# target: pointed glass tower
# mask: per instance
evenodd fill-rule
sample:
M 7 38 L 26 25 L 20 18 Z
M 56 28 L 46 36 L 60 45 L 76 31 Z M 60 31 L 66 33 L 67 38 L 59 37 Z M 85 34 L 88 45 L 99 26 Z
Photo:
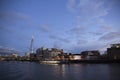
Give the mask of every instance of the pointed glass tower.
M 30 47 L 30 53 L 34 53 L 34 36 L 32 36 Z

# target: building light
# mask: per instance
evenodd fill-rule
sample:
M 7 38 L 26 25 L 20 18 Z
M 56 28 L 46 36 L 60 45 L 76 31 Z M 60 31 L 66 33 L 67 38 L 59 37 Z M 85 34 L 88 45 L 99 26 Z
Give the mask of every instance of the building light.
M 120 46 L 116 46 L 116 48 L 120 48 Z

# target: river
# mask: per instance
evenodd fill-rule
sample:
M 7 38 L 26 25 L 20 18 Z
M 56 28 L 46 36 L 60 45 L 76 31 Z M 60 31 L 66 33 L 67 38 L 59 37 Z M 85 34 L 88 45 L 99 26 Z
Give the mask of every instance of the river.
M 84 63 L 78 64 L 40 64 L 36 62 L 29 62 L 13 61 L 0 61 L 0 80 L 120 80 L 120 65 L 119 63 L 103 64 L 88 64 Z

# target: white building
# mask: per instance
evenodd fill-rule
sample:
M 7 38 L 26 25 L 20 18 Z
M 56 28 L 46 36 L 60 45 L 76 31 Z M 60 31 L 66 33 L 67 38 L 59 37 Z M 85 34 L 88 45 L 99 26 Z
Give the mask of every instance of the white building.
M 73 56 L 73 60 L 82 60 L 82 58 L 80 54 L 74 54 Z

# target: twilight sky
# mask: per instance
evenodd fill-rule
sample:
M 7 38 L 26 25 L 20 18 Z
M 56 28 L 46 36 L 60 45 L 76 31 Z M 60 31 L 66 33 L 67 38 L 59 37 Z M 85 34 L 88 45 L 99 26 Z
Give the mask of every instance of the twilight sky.
M 49 48 L 55 47 L 64 49 L 65 52 L 80 53 L 81 51 L 88 50 L 94 50 L 105 51 L 107 47 L 109 47 L 110 44 L 115 43 L 119 43 L 120 41 L 120 1 L 118 0 L 0 0 L 0 48 L 5 48 L 18 51 L 22 54 L 29 51 L 30 43 L 32 35 L 34 35 L 34 44 L 35 50 L 38 48 L 43 46 Z

